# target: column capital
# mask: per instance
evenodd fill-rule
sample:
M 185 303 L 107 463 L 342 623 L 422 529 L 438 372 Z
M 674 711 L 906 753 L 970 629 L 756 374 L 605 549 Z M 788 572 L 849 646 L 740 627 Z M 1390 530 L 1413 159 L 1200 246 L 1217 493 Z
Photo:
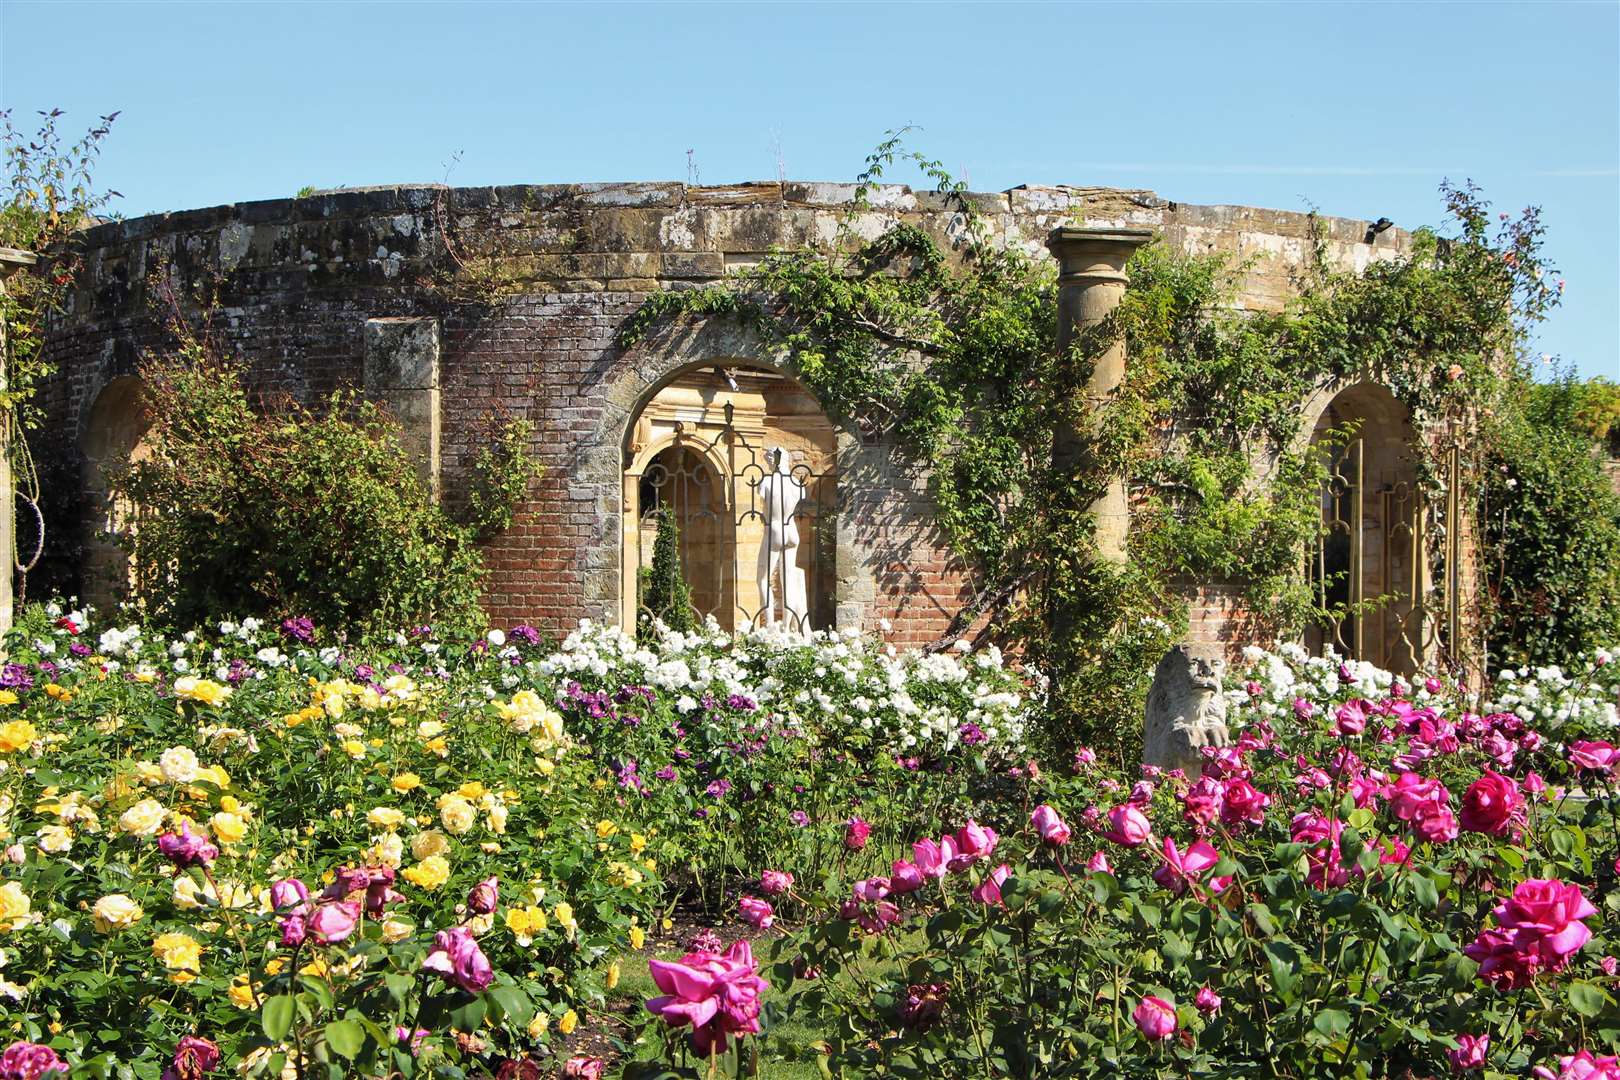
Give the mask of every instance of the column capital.
M 1064 226 L 1053 230 L 1048 239 L 1048 246 L 1059 264 L 1059 285 L 1098 282 L 1127 282 L 1123 266 L 1134 252 L 1154 238 L 1154 231 L 1145 228 Z

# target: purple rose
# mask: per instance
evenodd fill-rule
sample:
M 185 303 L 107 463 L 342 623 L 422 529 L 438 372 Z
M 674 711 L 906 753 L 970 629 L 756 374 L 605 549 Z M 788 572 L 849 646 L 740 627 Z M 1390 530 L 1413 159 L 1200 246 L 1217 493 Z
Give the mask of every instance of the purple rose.
M 470 912 L 480 915 L 493 913 L 498 905 L 498 877 L 492 876 L 474 885 L 467 898 L 467 907 Z
M 54 1049 L 40 1044 L 19 1041 L 10 1045 L 0 1056 L 0 1080 L 38 1080 L 48 1073 L 55 1072 L 66 1074 L 69 1070 L 67 1063 L 60 1058 Z
M 424 962 L 423 969 L 439 973 L 450 983 L 470 993 L 478 993 L 486 989 L 493 980 L 492 968 L 471 933 L 465 927 L 456 927 L 436 933 L 433 947 Z
M 180 833 L 166 832 L 159 835 L 157 841 L 161 853 L 178 867 L 183 869 L 193 866 L 209 864 L 219 856 L 218 848 L 203 836 L 191 831 L 189 822 L 182 821 Z

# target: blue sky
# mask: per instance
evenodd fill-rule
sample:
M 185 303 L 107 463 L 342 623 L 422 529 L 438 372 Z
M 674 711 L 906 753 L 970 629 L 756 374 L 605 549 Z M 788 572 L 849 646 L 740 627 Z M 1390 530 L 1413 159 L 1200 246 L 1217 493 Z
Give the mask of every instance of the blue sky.
M 688 150 L 704 184 L 776 177 L 779 157 L 790 179 L 849 179 L 887 128 L 917 124 L 913 143 L 986 191 L 1028 182 L 1146 186 L 1178 202 L 1251 204 L 1422 224 L 1440 220 L 1439 180 L 1473 178 L 1502 210 L 1541 204 L 1550 230 L 1548 251 L 1568 282 L 1565 303 L 1541 332 L 1541 346 L 1590 374 L 1620 378 L 1620 3 L 1242 4 L 960 4 L 88 3 L 0 0 L 0 101 L 21 113 L 58 105 L 86 125 L 99 113 L 121 109 L 100 172 L 129 215 L 292 194 L 301 187 L 444 180 L 460 184 L 688 178 Z

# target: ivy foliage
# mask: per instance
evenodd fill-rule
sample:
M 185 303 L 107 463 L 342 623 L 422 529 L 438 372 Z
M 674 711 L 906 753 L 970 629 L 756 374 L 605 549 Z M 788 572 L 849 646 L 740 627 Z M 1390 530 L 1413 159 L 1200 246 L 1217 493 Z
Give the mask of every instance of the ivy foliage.
M 1330 266 L 1321 234 L 1294 301 L 1279 312 L 1243 312 L 1236 302 L 1242 268 L 1221 256 L 1189 256 L 1155 243 L 1135 255 L 1124 300 L 1111 318 L 1058 355 L 1055 274 L 1049 264 L 993 241 L 968 193 L 935 162 L 905 148 L 900 131 L 869 156 L 843 231 L 827 249 L 780 252 L 714 288 L 656 294 L 623 328 L 621 341 L 633 346 L 669 319 L 728 317 L 749 324 L 836 417 L 868 437 L 887 437 L 928 470 L 939 525 L 973 573 L 974 598 L 948 636 L 981 615 L 987 632 L 1009 635 L 1053 678 L 1056 739 L 1100 739 L 1128 755 L 1119 717 L 1138 711 L 1152 664 L 1184 627 L 1186 579 L 1225 580 L 1240 586 L 1257 631 L 1287 636 L 1323 616 L 1302 573 L 1306 554 L 1320 532 L 1319 493 L 1325 466 L 1302 429 L 1301 405 L 1318 390 L 1372 379 L 1390 388 L 1424 432 L 1420 480 L 1433 491 L 1438 481 L 1429 456 L 1445 441 L 1462 445 L 1466 499 L 1477 499 L 1489 449 L 1526 378 L 1521 352 L 1529 330 L 1559 299 L 1539 252 L 1543 229 L 1536 209 L 1495 219 L 1476 188 L 1445 185 L 1448 234 L 1419 229 L 1408 252 L 1374 262 L 1360 272 Z M 899 163 L 919 165 L 955 214 L 949 246 L 907 222 L 866 240 L 855 229 L 885 171 Z M 1112 476 L 1126 476 L 1134 509 L 1128 562 L 1118 567 L 1098 559 L 1088 507 Z M 1123 336 L 1130 356 L 1125 383 L 1097 410 L 1081 394 L 1094 357 Z M 1053 467 L 1054 432 L 1078 421 L 1089 440 L 1078 471 Z M 1452 642 L 1453 661 L 1464 660 L 1465 642 Z

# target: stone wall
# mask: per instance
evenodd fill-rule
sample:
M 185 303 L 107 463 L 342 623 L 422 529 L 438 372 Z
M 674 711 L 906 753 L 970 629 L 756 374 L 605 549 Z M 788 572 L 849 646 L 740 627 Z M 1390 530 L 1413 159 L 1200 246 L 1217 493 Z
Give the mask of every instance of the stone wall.
M 510 530 L 489 544 L 488 613 L 498 625 L 524 621 L 557 632 L 583 617 L 611 618 L 618 607 L 621 452 L 636 411 L 667 379 L 701 363 L 774 364 L 753 342 L 726 325 L 677 327 L 627 352 L 613 344 L 618 326 L 655 290 L 695 287 L 781 248 L 828 244 L 844 220 L 861 236 L 874 236 L 898 220 L 918 225 L 948 243 L 961 235 L 964 220 L 937 195 L 886 185 L 857 213 L 851 185 L 798 183 L 693 188 L 673 182 L 452 189 L 434 186 L 358 189 L 145 217 L 92 229 L 83 278 L 48 346 L 61 371 L 42 392 L 49 425 L 39 448 L 49 485 L 69 496 L 78 491 L 91 410 L 103 388 L 134 371 L 140 353 L 160 336 L 148 276 L 165 263 L 187 283 L 217 278 L 222 309 L 214 327 L 245 360 L 255 388 L 309 402 L 341 386 L 367 387 L 368 320 L 373 330 L 372 382 L 387 365 L 374 354 L 398 330 L 422 325 L 371 320 L 438 320 L 437 385 L 372 387 L 415 426 L 431 393 L 438 401 L 436 431 L 416 430 L 417 445 L 437 447 L 439 488 L 452 507 L 463 499 L 484 416 L 495 407 L 535 421 L 534 449 L 548 471 Z M 838 613 L 842 626 L 892 622 L 897 643 L 925 643 L 940 634 L 965 594 L 960 571 L 932 527 L 925 480 L 891 450 L 844 433 L 839 452 Z M 970 195 L 998 241 L 1045 257 L 1046 236 L 1061 224 L 1147 226 L 1184 252 L 1226 251 L 1244 268 L 1241 307 L 1271 310 L 1285 303 L 1312 248 L 1312 218 L 1295 212 L 1173 203 L 1146 191 L 1067 187 L 1020 187 L 1004 193 Z M 1316 218 L 1330 262 L 1355 269 L 1406 248 L 1407 234 L 1391 229 L 1366 242 L 1367 222 Z M 72 567 L 90 515 L 81 500 L 65 497 L 54 520 L 57 566 Z M 442 284 L 458 262 L 501 283 L 500 298 L 458 296 Z M 1231 594 L 1213 585 L 1193 616 L 1205 633 L 1218 637 Z

